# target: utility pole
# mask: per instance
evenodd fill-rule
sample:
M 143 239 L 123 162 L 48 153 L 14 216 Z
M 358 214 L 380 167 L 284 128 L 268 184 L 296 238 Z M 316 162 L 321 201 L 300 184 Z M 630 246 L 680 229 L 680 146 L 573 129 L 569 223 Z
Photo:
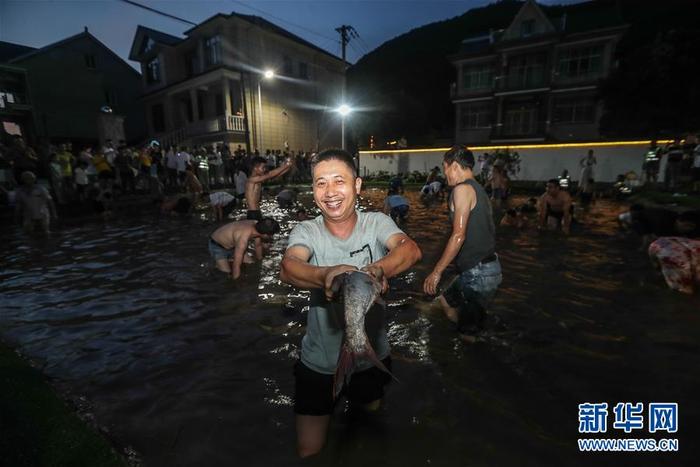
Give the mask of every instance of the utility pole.
M 343 79 L 341 91 L 341 105 L 346 105 L 346 101 L 345 97 L 346 93 L 346 72 L 347 68 L 346 55 L 346 47 L 350 40 L 359 37 L 359 35 L 353 27 L 349 25 L 342 25 L 335 30 L 341 35 L 341 52 L 343 64 Z M 342 116 L 341 127 L 341 134 L 342 148 L 345 149 L 345 116 Z
M 359 35 L 353 27 L 349 25 L 342 25 L 335 30 L 340 34 L 341 38 L 341 50 L 343 65 L 343 80 L 342 99 L 342 103 L 345 103 L 345 83 L 346 61 L 346 48 L 351 39 L 359 38 Z

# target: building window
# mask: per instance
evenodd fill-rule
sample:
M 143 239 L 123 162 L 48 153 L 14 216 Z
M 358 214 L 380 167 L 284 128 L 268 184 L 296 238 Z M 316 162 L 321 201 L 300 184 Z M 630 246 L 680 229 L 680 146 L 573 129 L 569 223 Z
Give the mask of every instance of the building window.
M 537 124 L 538 112 L 536 107 L 532 105 L 522 105 L 520 106 L 514 106 L 506 109 L 504 121 L 504 134 L 509 135 L 531 135 L 536 133 L 538 125 Z
M 462 68 L 462 86 L 464 90 L 484 89 L 492 87 L 493 81 L 493 69 L 491 65 L 464 65 Z
M 554 112 L 554 119 L 556 123 L 564 124 L 581 123 L 593 123 L 595 119 L 595 100 L 591 98 L 560 98 L 555 101 Z
M 141 52 L 142 54 L 150 52 L 155 46 L 155 42 L 149 37 L 145 37 L 143 43 L 142 42 Z
M 293 75 L 293 66 L 291 58 L 287 56 L 283 56 L 283 71 L 285 75 L 289 76 Z
M 308 80 L 309 78 L 308 69 L 308 65 L 304 62 L 300 62 L 299 65 L 299 78 Z
M 221 36 L 217 35 L 206 39 L 204 43 L 206 62 L 207 66 L 210 66 L 222 63 L 221 40 Z
M 185 69 L 187 77 L 191 77 L 199 72 L 199 61 L 196 54 L 193 50 L 192 52 L 186 53 L 184 57 L 185 57 Z
M 161 133 L 165 131 L 165 117 L 163 104 L 156 104 L 151 107 L 153 129 L 155 133 Z
M 490 103 L 480 103 L 478 104 L 464 104 L 460 106 L 460 130 L 487 129 L 491 128 L 493 116 L 493 105 Z
M 520 26 L 521 28 L 520 32 L 520 36 L 524 38 L 531 36 L 535 33 L 535 28 L 536 24 L 534 19 L 529 19 L 521 22 Z
M 545 84 L 545 70 L 546 58 L 544 54 L 531 54 L 529 55 L 523 55 L 511 58 L 506 82 L 509 89 L 520 89 L 540 87 Z
M 561 77 L 566 78 L 579 78 L 589 76 L 594 76 L 600 73 L 602 69 L 603 45 L 585 47 L 562 50 L 559 55 L 558 66 L 558 71 Z
M 151 60 L 147 62 L 146 69 L 146 75 L 147 83 L 150 84 L 159 83 L 161 79 L 160 72 L 160 62 L 158 57 L 156 57 Z
M 96 69 L 95 56 L 91 54 L 85 54 L 84 57 L 86 65 L 88 69 Z

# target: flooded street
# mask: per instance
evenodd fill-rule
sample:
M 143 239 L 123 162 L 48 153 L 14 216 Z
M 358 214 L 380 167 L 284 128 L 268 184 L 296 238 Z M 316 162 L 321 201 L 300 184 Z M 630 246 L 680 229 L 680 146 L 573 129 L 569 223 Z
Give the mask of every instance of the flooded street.
M 485 340 L 474 345 L 463 344 L 447 321 L 422 292 L 422 283 L 441 253 L 449 226 L 445 205 L 422 207 L 415 192 L 410 192 L 411 214 L 404 228 L 423 250 L 424 258 L 410 273 L 394 280 L 388 299 L 389 335 L 397 382 L 390 385 L 383 411 L 371 420 L 357 420 L 338 411 L 332 422 L 328 445 L 313 465 L 437 466 L 648 465 L 690 465 L 698 457 L 697 436 L 700 432 L 700 299 L 669 290 L 636 244 L 619 233 L 614 217 L 625 208 L 611 201 L 599 200 L 568 238 L 556 233 L 499 229 L 497 239 L 504 280 L 490 312 Z M 247 268 L 236 284 L 211 268 L 206 239 L 217 225 L 200 218 L 159 218 L 147 211 L 127 218 L 124 213 L 109 222 L 66 220 L 49 239 L 28 239 L 12 226 L 2 229 L 0 284 L 0 337 L 30 359 L 63 390 L 85 405 L 81 409 L 94 417 L 120 451 L 133 448 L 145 466 L 295 465 L 292 369 L 304 330 L 306 294 L 279 282 L 278 267 L 293 221 L 267 199 L 261 208 L 281 222 L 282 232 L 262 264 Z M 577 453 L 578 404 L 586 402 L 672 402 L 679 403 L 679 432 L 679 453 Z M 363 191 L 362 209 L 380 209 L 384 192 L 371 189 Z M 608 432 L 608 437 L 653 438 L 646 430 L 641 433 Z M 301 197 L 310 206 L 310 193 Z

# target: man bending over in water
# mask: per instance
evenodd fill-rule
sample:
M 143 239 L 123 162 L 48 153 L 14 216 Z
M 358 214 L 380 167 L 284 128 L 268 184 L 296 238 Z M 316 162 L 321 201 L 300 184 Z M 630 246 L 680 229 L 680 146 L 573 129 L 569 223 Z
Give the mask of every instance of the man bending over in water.
M 546 191 L 541 197 L 539 203 L 539 224 L 540 228 L 548 227 L 555 230 L 560 225 L 564 233 L 569 234 L 570 231 L 572 207 L 571 198 L 567 191 L 561 190 L 558 179 L 551 179 L 547 182 Z
M 277 168 L 268 172 L 266 168 L 267 161 L 260 157 L 255 157 L 252 162 L 252 171 L 251 176 L 247 179 L 245 187 L 245 196 L 247 204 L 247 219 L 258 220 L 262 219 L 262 215 L 260 210 L 261 188 L 262 183 L 268 180 L 281 176 L 290 170 L 293 165 L 293 159 L 287 159 L 284 164 Z
M 216 267 L 221 271 L 230 274 L 232 279 L 239 279 L 241 272 L 241 266 L 243 262 L 252 263 L 245 255 L 249 241 L 254 240 L 257 260 L 262 260 L 263 255 L 262 240 L 272 240 L 273 235 L 280 231 L 280 226 L 276 221 L 270 218 L 264 218 L 258 221 L 250 220 L 243 220 L 229 223 L 215 230 L 209 237 L 209 250 L 216 263 Z

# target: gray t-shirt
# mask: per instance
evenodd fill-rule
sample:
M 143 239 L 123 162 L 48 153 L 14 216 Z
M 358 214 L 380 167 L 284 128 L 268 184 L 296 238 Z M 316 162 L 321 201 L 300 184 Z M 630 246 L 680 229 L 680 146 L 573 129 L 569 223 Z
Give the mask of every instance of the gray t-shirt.
M 302 246 L 308 249 L 311 254 L 309 263 L 315 266 L 333 266 L 344 264 L 360 267 L 370 264 L 385 256 L 387 251 L 386 243 L 392 235 L 404 233 L 396 225 L 390 217 L 378 212 L 358 212 L 358 219 L 352 234 L 345 240 L 335 237 L 326 229 L 322 216 L 298 224 L 290 234 L 288 248 L 295 246 Z M 301 360 L 309 368 L 323 374 L 335 374 L 343 333 L 343 311 L 340 305 L 326 301 L 322 290 L 317 289 L 312 291 L 310 308 L 308 313 L 306 334 L 302 341 Z M 365 322 L 368 336 L 378 358 L 383 359 L 389 355 L 389 347 L 385 325 L 384 310 L 376 305 L 367 313 Z M 372 366 L 371 362 L 360 362 L 359 369 L 364 369 Z

